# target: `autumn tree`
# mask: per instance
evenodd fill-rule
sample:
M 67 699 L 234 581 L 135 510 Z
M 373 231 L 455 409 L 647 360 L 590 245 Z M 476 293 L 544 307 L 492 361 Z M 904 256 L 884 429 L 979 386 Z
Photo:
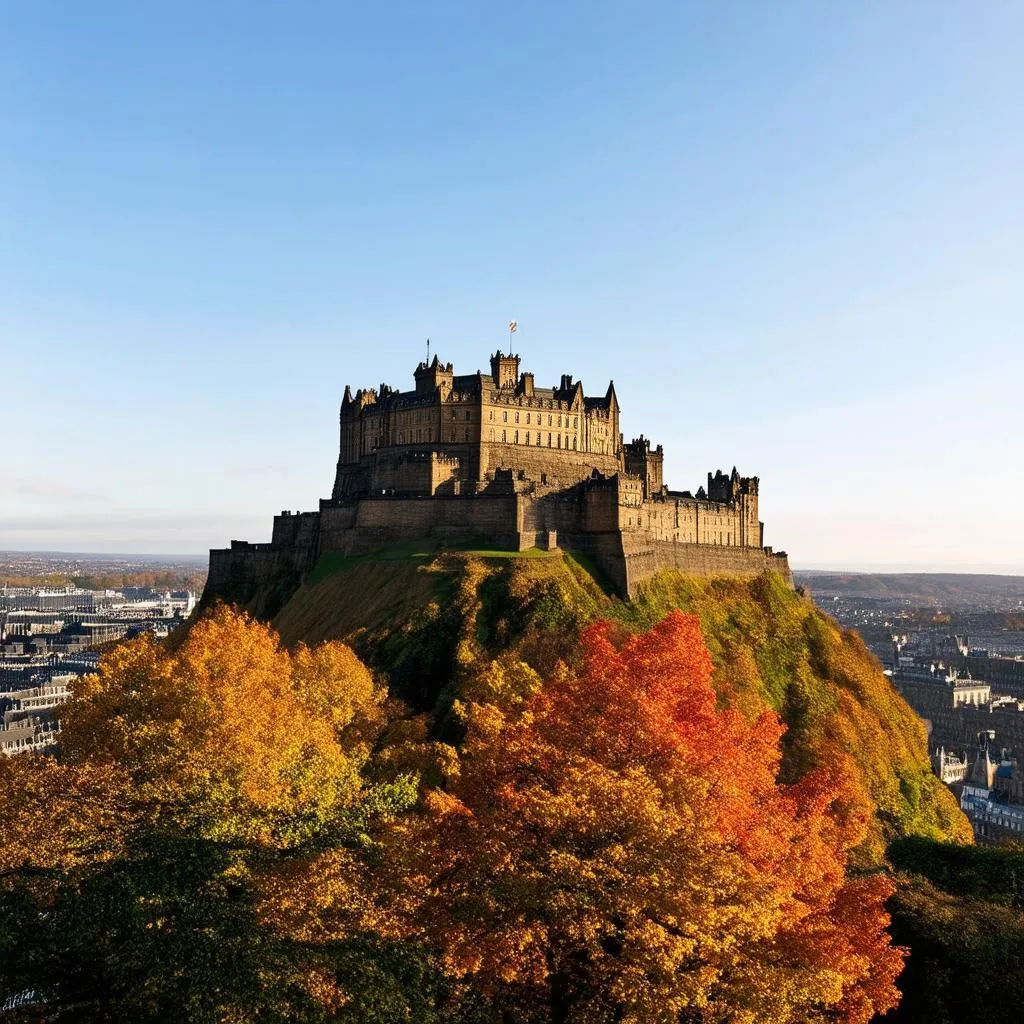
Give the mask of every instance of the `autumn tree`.
M 106 657 L 98 674 L 81 680 L 62 715 L 61 761 L 41 757 L 0 759 L 0 949 L 0 999 L 31 993 L 45 1019 L 234 1021 L 390 1021 L 405 1016 L 440 1021 L 451 994 L 429 955 L 414 945 L 353 929 L 306 941 L 317 930 L 303 917 L 278 926 L 296 900 L 282 883 L 325 850 L 351 870 L 333 875 L 334 895 L 357 906 L 363 901 L 359 860 L 377 826 L 415 799 L 415 780 L 409 775 L 369 780 L 364 769 L 384 722 L 384 691 L 348 649 L 337 643 L 285 652 L 268 626 L 220 607 L 196 625 L 174 652 L 146 637 L 121 646 Z
M 395 891 L 406 890 L 418 934 L 435 945 L 451 973 L 473 980 L 511 1021 L 865 1021 L 893 1004 L 901 954 L 889 944 L 883 903 L 889 889 L 879 877 L 847 878 L 846 853 L 863 835 L 866 809 L 843 783 L 843 765 L 785 788 L 777 783 L 781 726 L 772 712 L 751 722 L 735 711 L 719 709 L 710 683 L 711 663 L 695 618 L 676 612 L 647 633 L 620 639 L 606 622 L 583 632 L 579 663 L 539 686 L 525 667 L 493 666 L 474 681 L 462 709 L 467 732 L 459 768 L 427 798 L 428 812 L 396 821 L 389 844 Z

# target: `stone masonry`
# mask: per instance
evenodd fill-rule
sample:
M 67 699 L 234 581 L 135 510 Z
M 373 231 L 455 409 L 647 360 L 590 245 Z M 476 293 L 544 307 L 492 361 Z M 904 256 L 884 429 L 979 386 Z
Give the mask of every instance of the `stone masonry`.
M 415 390 L 345 388 L 340 413 L 339 455 L 332 494 L 316 511 L 275 516 L 270 545 L 232 541 L 231 548 L 211 550 L 207 597 L 234 598 L 267 583 L 295 587 L 326 551 L 360 555 L 402 540 L 428 538 L 443 543 L 472 541 L 514 550 L 557 546 L 589 556 L 620 594 L 632 597 L 640 581 L 667 567 L 698 575 L 755 575 L 769 568 L 792 580 L 786 556 L 763 546 L 763 525 L 758 518 L 758 478 L 715 472 L 696 492 L 671 490 L 663 483 L 663 449 L 641 436 L 625 444 L 619 427 L 620 409 L 613 382 L 601 397 L 586 396 L 582 383 L 565 374 L 556 387 L 537 387 L 532 373 L 520 372 L 520 356 L 496 352 L 490 359 L 490 374 L 459 375 L 436 358 L 415 368 Z

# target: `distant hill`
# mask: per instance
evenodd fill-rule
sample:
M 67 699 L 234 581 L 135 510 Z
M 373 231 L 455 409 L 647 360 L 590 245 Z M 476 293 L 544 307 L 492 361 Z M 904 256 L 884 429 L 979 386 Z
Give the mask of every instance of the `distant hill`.
M 793 572 L 798 585 L 808 586 L 813 593 L 863 598 L 884 598 L 947 607 L 986 606 L 1011 607 L 1024 600 L 1024 576 L 984 574 L 926 573 L 857 573 L 802 570 Z

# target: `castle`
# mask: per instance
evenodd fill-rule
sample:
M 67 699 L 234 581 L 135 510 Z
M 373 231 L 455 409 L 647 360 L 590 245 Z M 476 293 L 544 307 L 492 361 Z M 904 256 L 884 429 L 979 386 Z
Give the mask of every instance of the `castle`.
M 792 581 L 786 556 L 763 546 L 763 525 L 758 518 L 758 478 L 715 472 L 696 493 L 670 490 L 663 482 L 663 449 L 641 436 L 625 444 L 620 429 L 620 408 L 613 382 L 601 397 L 586 396 L 582 383 L 565 374 L 554 388 L 537 387 L 532 373 L 520 371 L 520 356 L 496 352 L 490 359 L 490 372 L 459 375 L 436 357 L 414 369 L 415 389 L 345 390 L 340 411 L 339 455 L 332 494 L 316 511 L 276 515 L 270 545 L 233 541 L 230 548 L 211 551 L 207 596 L 243 597 L 261 581 L 275 580 L 294 588 L 325 552 L 361 555 L 403 540 L 429 538 L 441 543 L 475 543 L 515 550 L 557 546 L 587 556 L 621 595 L 634 596 L 638 582 L 667 567 L 699 575 L 754 575 L 771 568 Z

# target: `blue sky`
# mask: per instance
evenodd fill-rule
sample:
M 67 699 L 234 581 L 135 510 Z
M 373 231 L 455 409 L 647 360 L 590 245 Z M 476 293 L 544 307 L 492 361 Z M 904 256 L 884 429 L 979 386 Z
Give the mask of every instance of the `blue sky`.
M 466 3 L 5 2 L 0 11 L 0 377 L 7 425 L 0 481 L 0 548 L 194 553 L 236 537 L 267 540 L 272 512 L 312 506 L 331 486 L 343 385 L 408 385 L 426 339 L 463 373 L 481 368 L 518 319 L 517 349 L 544 384 L 569 371 L 597 392 L 614 377 L 627 438 L 642 432 L 665 444 L 669 484 L 694 489 L 714 467 L 760 475 L 766 539 L 802 566 L 1024 570 L 1024 114 L 1024 5 L 1018 1 Z

